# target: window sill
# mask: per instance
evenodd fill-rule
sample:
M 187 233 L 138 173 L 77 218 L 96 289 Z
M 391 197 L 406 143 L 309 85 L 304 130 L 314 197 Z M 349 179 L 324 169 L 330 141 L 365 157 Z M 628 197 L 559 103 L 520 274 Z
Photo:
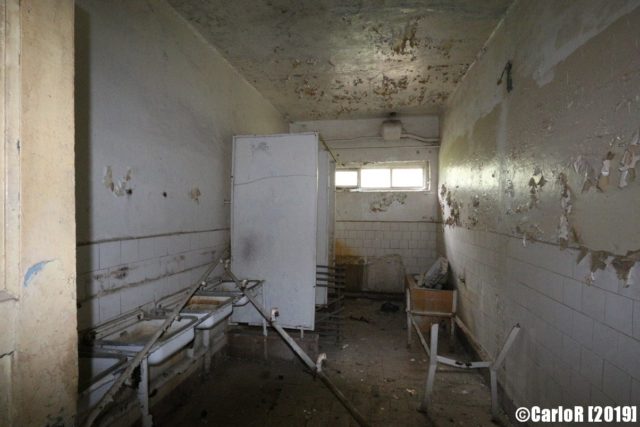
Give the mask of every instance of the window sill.
M 351 193 L 415 193 L 419 192 L 427 194 L 433 193 L 433 191 L 424 188 L 420 189 L 399 189 L 395 188 L 373 189 L 362 189 L 336 188 L 336 192 Z

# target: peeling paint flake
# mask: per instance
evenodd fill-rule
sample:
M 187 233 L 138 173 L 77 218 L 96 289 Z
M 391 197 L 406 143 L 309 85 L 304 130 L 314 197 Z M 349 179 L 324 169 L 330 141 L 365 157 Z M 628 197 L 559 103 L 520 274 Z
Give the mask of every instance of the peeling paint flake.
M 112 167 L 107 165 L 104 169 L 103 178 L 103 184 L 114 196 L 119 197 L 126 195 L 131 195 L 133 191 L 130 182 L 132 178 L 132 171 L 129 167 L 125 176 L 121 178 L 114 182 Z
M 411 53 L 412 49 L 418 47 L 418 42 L 416 38 L 416 34 L 418 27 L 418 19 L 406 26 L 401 37 L 395 44 L 392 49 L 395 54 L 400 55 L 406 55 Z
M 618 187 L 620 188 L 624 188 L 628 186 L 629 182 L 635 180 L 635 168 L 637 163 L 640 159 L 640 129 L 634 133 L 634 134 L 624 153 L 620 162 L 619 172 L 621 172 Z
M 609 151 L 606 155 L 604 159 L 602 160 L 602 164 L 600 172 L 598 179 L 597 187 L 599 191 L 604 192 L 609 184 L 610 169 L 611 165 L 611 161 L 615 156 L 614 152 Z
M 604 270 L 606 267 L 606 262 L 609 256 L 609 253 L 605 251 L 592 251 L 591 254 L 590 269 L 591 273 L 595 273 L 598 270 Z
M 194 187 L 189 193 L 190 198 L 196 202 L 198 205 L 199 203 L 199 199 L 202 194 L 199 188 L 198 187 Z
M 612 260 L 611 264 L 616 271 L 617 277 L 624 282 L 625 287 L 628 287 L 630 284 L 630 272 L 637 262 L 640 262 L 640 250 L 635 251 L 630 251 L 624 256 L 617 256 Z
M 561 188 L 560 206 L 562 211 L 559 220 L 557 238 L 561 248 L 564 249 L 569 245 L 571 235 L 576 237 L 577 233 L 572 228 L 569 219 L 572 209 L 571 192 L 566 175 L 564 173 L 560 173 L 558 178 Z
M 593 167 L 582 155 L 579 155 L 573 164 L 574 169 L 578 175 L 580 175 L 583 184 L 581 192 L 587 192 L 591 187 L 596 185 L 597 182 L 595 169 Z
M 578 258 L 577 256 L 576 264 L 580 264 L 582 261 L 589 253 L 588 249 L 582 246 L 579 249 Z

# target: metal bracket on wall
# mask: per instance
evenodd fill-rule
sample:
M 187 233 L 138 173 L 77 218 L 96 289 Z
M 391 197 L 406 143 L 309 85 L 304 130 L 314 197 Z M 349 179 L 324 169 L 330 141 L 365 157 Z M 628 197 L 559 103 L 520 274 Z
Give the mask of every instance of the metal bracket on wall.
M 512 69 L 512 62 L 508 61 L 505 65 L 499 78 L 496 85 L 500 85 L 502 82 L 502 80 L 506 73 L 506 84 L 507 92 L 509 93 L 513 90 Z

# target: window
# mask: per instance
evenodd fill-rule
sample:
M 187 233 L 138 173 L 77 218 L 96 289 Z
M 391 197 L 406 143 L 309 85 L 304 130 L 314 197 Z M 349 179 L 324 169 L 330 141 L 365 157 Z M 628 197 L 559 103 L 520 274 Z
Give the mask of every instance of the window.
M 420 191 L 429 189 L 428 170 L 428 162 L 395 162 L 391 163 L 380 163 L 356 168 L 336 169 L 336 188 L 349 191 Z
M 392 187 L 397 188 L 415 188 L 424 186 L 424 168 L 396 168 L 392 170 Z
M 361 169 L 361 188 L 389 188 L 391 185 L 391 169 L 383 168 L 377 169 L 379 168 L 371 169 Z
M 358 170 L 347 170 L 344 169 L 340 170 L 336 170 L 336 174 L 335 179 L 336 187 L 345 188 L 354 188 L 358 187 Z

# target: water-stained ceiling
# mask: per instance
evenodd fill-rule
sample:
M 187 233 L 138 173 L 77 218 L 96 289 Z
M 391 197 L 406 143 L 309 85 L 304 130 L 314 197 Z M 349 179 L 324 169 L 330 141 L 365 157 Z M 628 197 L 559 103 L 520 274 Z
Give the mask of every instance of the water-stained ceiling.
M 405 114 L 438 113 L 492 32 L 512 0 L 195 0 L 169 0 L 175 9 L 190 22 L 211 43 L 268 99 L 291 120 L 366 117 L 381 116 L 393 111 Z

